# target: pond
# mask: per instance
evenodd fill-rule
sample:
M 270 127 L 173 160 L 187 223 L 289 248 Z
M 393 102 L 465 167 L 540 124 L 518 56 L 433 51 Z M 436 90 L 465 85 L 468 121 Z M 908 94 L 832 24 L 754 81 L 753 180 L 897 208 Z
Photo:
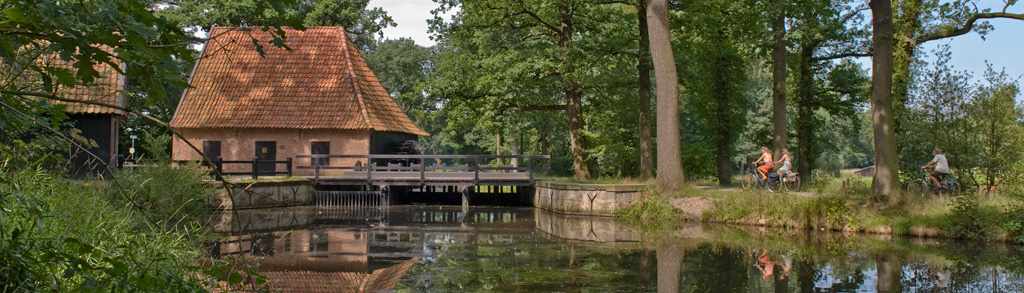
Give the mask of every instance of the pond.
M 326 208 L 300 207 L 239 211 L 237 218 L 228 212 L 218 216 L 215 229 L 225 240 L 209 247 L 214 257 L 243 256 L 260 262 L 260 271 L 274 290 L 298 292 L 711 292 L 963 292 L 1024 291 L 1024 247 L 989 243 L 965 243 L 940 239 L 904 238 L 890 236 L 765 229 L 711 225 L 692 225 L 644 233 L 608 218 L 569 216 L 532 208 L 419 206 L 401 206 L 382 209 Z

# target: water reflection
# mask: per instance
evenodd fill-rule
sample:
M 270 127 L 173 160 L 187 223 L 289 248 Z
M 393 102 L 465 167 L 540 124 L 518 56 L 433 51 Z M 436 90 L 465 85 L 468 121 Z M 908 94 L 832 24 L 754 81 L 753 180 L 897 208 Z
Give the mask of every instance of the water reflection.
M 575 217 L 526 208 L 393 207 L 381 210 L 338 209 L 328 210 L 306 207 L 256 211 L 241 211 L 237 217 L 221 215 L 216 230 L 237 236 L 225 236 L 225 241 L 211 246 L 211 253 L 218 255 L 241 255 L 261 261 L 261 271 L 277 291 L 357 292 L 396 291 L 431 292 L 519 291 L 534 292 L 798 292 L 964 292 L 1023 291 L 1024 256 L 1021 247 L 993 244 L 965 244 L 932 239 L 911 239 L 831 233 L 734 228 L 719 226 L 686 226 L 657 241 L 641 241 L 645 235 L 607 218 Z

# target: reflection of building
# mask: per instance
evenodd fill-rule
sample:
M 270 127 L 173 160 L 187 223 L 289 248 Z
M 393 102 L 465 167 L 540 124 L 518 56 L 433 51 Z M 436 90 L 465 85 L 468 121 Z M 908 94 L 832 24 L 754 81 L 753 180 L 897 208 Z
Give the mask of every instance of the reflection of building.
M 260 274 L 267 277 L 268 284 L 273 291 L 292 292 L 375 292 L 381 290 L 391 290 L 419 258 L 409 258 L 371 259 L 369 252 L 370 247 L 366 231 L 345 228 L 329 229 L 316 229 L 265 233 L 245 236 L 215 245 L 214 252 L 221 254 L 235 254 L 242 253 L 261 257 L 260 266 Z
M 267 279 L 273 291 L 288 292 L 375 292 L 383 290 L 393 290 L 402 278 L 415 263 L 407 262 L 381 269 L 375 270 L 370 273 L 344 272 L 335 272 L 331 273 L 300 271 L 283 271 L 261 272 Z
M 184 93 L 170 125 L 213 160 L 219 156 L 226 160 L 246 161 L 258 157 L 263 160 L 282 160 L 301 154 L 367 155 L 393 153 L 396 144 L 427 134 L 410 120 L 379 82 L 341 27 L 309 27 L 304 32 L 285 28 L 288 49 L 269 45 L 271 34 L 255 29 L 216 27 L 210 33 L 212 37 L 207 43 L 190 79 L 191 88 Z M 197 160 L 201 158 L 179 138 L 174 137 L 173 160 Z M 331 159 L 320 164 L 353 167 L 355 159 Z M 231 164 L 223 166 L 228 173 L 250 171 L 252 166 Z M 311 175 L 313 170 L 299 169 L 299 175 Z M 300 165 L 310 165 L 307 159 L 296 161 Z M 254 42 L 262 44 L 262 52 L 255 47 Z M 272 163 L 259 168 L 275 168 Z
M 621 234 L 610 218 L 593 218 L 575 217 L 560 219 L 560 215 L 534 209 L 482 208 L 466 211 L 456 208 L 414 208 L 392 207 L 390 211 L 378 214 L 367 213 L 359 209 L 340 209 L 326 210 L 311 207 L 268 210 L 240 210 L 238 224 L 222 226 L 257 228 L 259 232 L 233 231 L 247 236 L 233 238 L 214 246 L 214 255 L 246 255 L 260 260 L 260 275 L 266 276 L 273 290 L 292 292 L 370 292 L 378 290 L 391 290 L 405 277 L 406 282 L 419 276 L 405 276 L 420 259 L 484 259 L 498 263 L 513 263 L 520 260 L 520 248 L 528 250 L 552 242 L 551 231 L 565 231 L 578 244 L 608 246 L 602 241 L 617 241 L 635 246 L 635 233 Z M 234 222 L 230 217 L 219 220 Z M 381 216 L 371 220 L 365 216 Z M 597 234 L 597 239 L 587 238 Z

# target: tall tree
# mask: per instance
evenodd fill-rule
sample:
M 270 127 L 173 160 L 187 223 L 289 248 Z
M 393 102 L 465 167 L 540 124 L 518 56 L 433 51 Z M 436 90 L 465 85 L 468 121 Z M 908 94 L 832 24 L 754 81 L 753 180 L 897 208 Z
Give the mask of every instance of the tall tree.
M 646 179 L 654 177 L 654 167 L 653 146 L 651 134 L 651 99 L 650 95 L 651 91 L 650 76 L 651 67 L 650 54 L 650 42 L 646 10 L 647 0 L 637 0 L 637 7 L 638 28 L 640 36 L 637 57 L 638 83 L 639 111 L 640 115 L 639 119 L 640 161 L 640 179 Z
M 678 79 L 675 60 L 672 49 L 669 25 L 667 0 L 650 0 L 647 6 L 647 14 L 650 39 L 651 52 L 654 65 L 657 90 L 657 100 L 658 104 L 657 117 L 658 172 L 657 176 L 659 184 L 666 190 L 671 191 L 680 189 L 683 178 L 683 171 L 681 165 L 681 152 L 679 134 L 679 110 Z
M 823 144 L 819 138 L 826 116 L 838 118 L 854 119 L 855 108 L 861 101 L 863 89 L 859 74 L 859 66 L 849 62 L 836 63 L 834 60 L 854 56 L 864 56 L 864 49 L 858 39 L 868 34 L 859 23 L 863 9 L 859 6 L 845 7 L 841 1 L 825 0 L 823 1 L 808 1 L 799 9 L 794 9 L 793 39 L 796 49 L 794 56 L 795 73 L 796 79 L 794 92 L 796 140 L 795 164 L 799 173 L 809 174 L 822 152 Z M 821 110 L 827 111 L 824 115 Z
M 1012 166 L 1024 156 L 1024 126 L 1020 122 L 1024 115 L 1024 109 L 1016 100 L 1020 92 L 1017 82 L 1011 79 L 1003 72 L 997 72 L 990 67 L 985 74 L 986 84 L 980 86 L 968 110 L 968 114 L 976 124 L 972 132 L 976 134 L 982 156 L 980 166 L 985 173 L 986 180 L 984 184 L 988 186 L 995 186 L 997 181 L 1021 170 L 1013 170 Z
M 442 44 L 453 47 L 454 53 L 442 61 L 442 66 L 451 66 L 459 74 L 440 73 L 443 78 L 436 88 L 437 92 L 450 98 L 452 103 L 484 103 L 488 108 L 477 110 L 492 118 L 504 116 L 510 111 L 557 111 L 564 114 L 568 129 L 573 169 L 577 179 L 588 179 L 592 177 L 588 130 L 584 101 L 586 91 L 594 86 L 586 83 L 588 76 L 599 70 L 588 63 L 594 57 L 581 52 L 600 52 L 592 46 L 602 46 L 603 18 L 610 12 L 608 7 L 631 8 L 620 3 L 606 4 L 578 1 L 525 0 L 503 2 L 466 2 L 445 0 L 439 2 L 443 7 L 436 12 L 445 12 L 456 7 L 461 8 L 452 21 L 446 22 L 437 17 L 432 23 L 432 30 L 438 33 Z
M 787 120 L 786 116 L 787 112 L 786 92 L 787 76 L 787 65 L 786 57 L 787 53 L 786 34 L 786 0 L 776 0 L 772 2 L 776 11 L 771 23 L 772 37 L 772 78 L 773 82 L 772 91 L 772 121 L 773 151 L 775 155 L 781 157 L 782 149 L 785 149 L 788 142 Z
M 892 91 L 893 57 L 893 23 L 892 4 L 891 0 L 870 0 L 869 5 L 872 14 L 873 46 L 871 99 L 872 121 L 874 133 L 875 162 L 876 166 L 872 184 L 874 197 L 881 199 L 890 199 L 899 192 L 898 159 L 895 132 L 895 120 L 893 114 Z

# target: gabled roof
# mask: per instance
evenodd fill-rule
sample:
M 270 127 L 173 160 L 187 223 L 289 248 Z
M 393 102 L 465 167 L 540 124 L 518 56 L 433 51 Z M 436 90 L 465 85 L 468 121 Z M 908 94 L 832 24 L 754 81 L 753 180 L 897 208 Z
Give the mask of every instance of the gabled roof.
M 60 88 L 57 94 L 66 99 L 94 102 L 125 107 L 127 102 L 119 91 L 125 88 L 126 81 L 124 76 L 107 63 L 98 62 L 92 66 L 101 75 L 88 84 L 79 84 L 72 88 Z M 108 107 L 90 104 L 61 101 L 53 101 L 53 103 L 66 105 L 66 112 L 71 113 L 98 114 L 111 114 L 124 115 L 125 113 L 121 110 Z M 69 69 L 73 74 L 75 70 L 70 62 L 63 60 L 56 56 L 41 57 L 41 65 Z M 122 65 L 118 58 L 111 58 L 112 62 L 121 67 Z M 102 48 L 109 53 L 113 53 L 113 50 L 107 47 Z
M 287 44 L 291 51 L 268 44 L 270 34 L 257 29 L 217 27 L 212 30 L 190 80 L 192 87 L 183 94 L 171 126 L 177 128 L 280 128 L 303 129 L 370 129 L 378 131 L 393 131 L 421 135 L 429 135 L 413 123 L 386 91 L 360 55 L 341 27 L 309 27 L 305 32 L 285 28 Z M 261 57 L 253 42 L 252 37 L 262 44 L 265 54 Z

